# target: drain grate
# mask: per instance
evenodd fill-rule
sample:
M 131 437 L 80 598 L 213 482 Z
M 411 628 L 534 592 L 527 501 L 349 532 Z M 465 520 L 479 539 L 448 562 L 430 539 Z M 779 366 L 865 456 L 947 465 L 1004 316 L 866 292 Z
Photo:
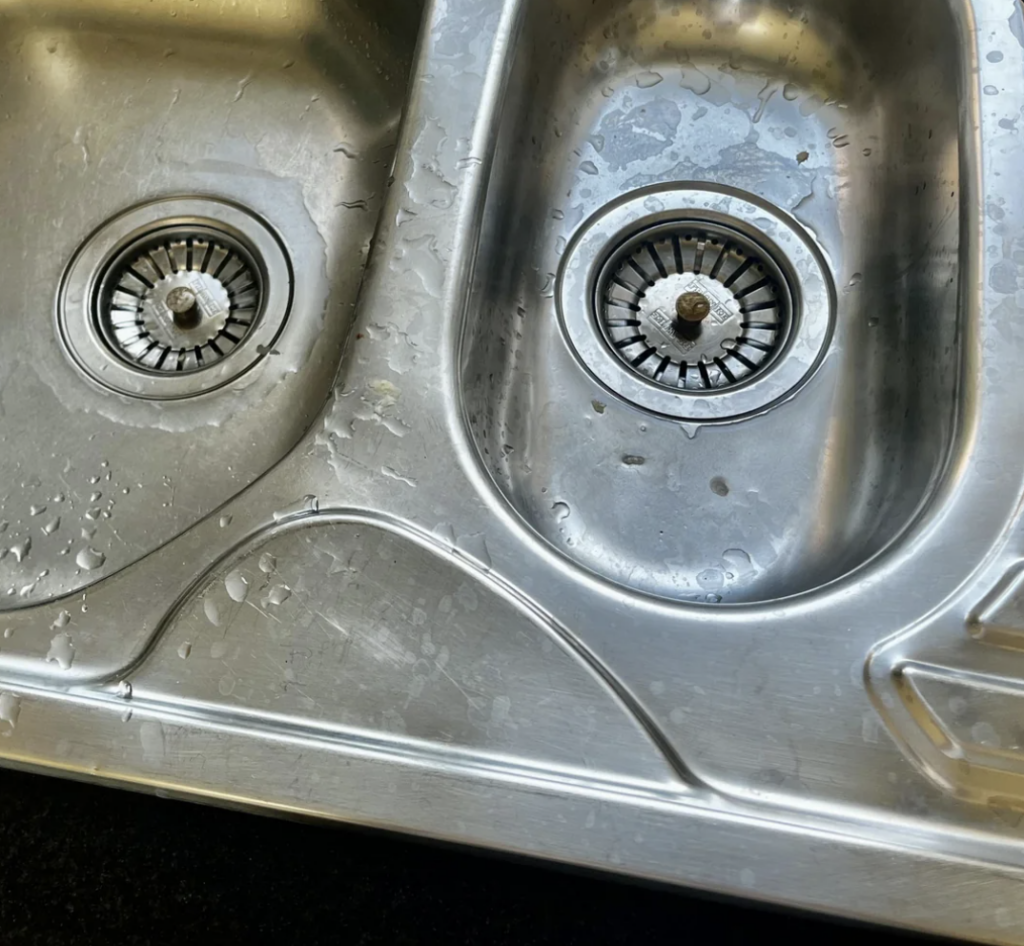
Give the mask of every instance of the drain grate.
M 172 373 L 204 369 L 224 359 L 248 336 L 259 316 L 262 298 L 262 277 L 250 251 L 229 234 L 210 227 L 188 226 L 171 228 L 140 237 L 124 248 L 101 279 L 97 305 L 97 321 L 109 346 L 120 356 L 146 370 Z
M 785 344 L 791 322 L 791 302 L 786 280 L 768 252 L 745 234 L 722 224 L 675 221 L 640 231 L 611 253 L 598 279 L 597 310 L 599 323 L 613 352 L 626 366 L 649 380 L 673 388 L 695 391 L 726 390 L 748 380 L 767 368 Z
M 239 378 L 264 359 L 285 327 L 292 301 L 293 275 L 283 244 L 266 222 L 238 204 L 207 197 L 175 197 L 142 204 L 113 217 L 85 240 L 66 269 L 58 295 L 57 320 L 58 335 L 71 361 L 97 384 L 121 394 L 152 399 L 178 399 L 213 391 Z
M 787 214 L 754 196 L 727 186 L 693 182 L 676 182 L 632 192 L 602 207 L 579 228 L 562 256 L 556 296 L 559 317 L 568 345 L 581 364 L 606 390 L 641 409 L 687 422 L 723 423 L 765 412 L 793 395 L 821 364 L 832 334 L 836 290 L 828 266 L 812 238 Z

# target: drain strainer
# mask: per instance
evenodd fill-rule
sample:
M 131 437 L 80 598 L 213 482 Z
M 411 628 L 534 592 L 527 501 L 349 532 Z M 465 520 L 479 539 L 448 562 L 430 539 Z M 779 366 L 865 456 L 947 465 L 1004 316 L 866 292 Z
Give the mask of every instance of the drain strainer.
M 265 223 L 236 205 L 208 199 L 179 198 L 139 206 L 109 222 L 88 240 L 71 263 L 63 281 L 58 306 L 59 332 L 73 360 L 101 384 L 126 394 L 163 399 L 185 397 L 222 386 L 249 369 L 269 351 L 288 314 L 292 288 L 291 271 L 281 245 Z
M 640 407 L 684 420 L 721 422 L 769 409 L 799 388 L 819 363 L 830 337 L 834 296 L 831 279 L 819 251 L 794 222 L 752 197 L 727 189 L 701 185 L 679 185 L 643 191 L 609 207 L 586 223 L 567 252 L 560 277 L 558 299 L 562 322 L 576 355 L 605 386 Z

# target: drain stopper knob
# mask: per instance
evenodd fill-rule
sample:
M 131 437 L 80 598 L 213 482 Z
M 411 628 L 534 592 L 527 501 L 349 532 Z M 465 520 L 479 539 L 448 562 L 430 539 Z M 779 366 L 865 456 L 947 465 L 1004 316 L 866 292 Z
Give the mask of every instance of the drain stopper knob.
M 698 292 L 691 291 L 684 293 L 677 297 L 676 304 L 676 328 L 680 335 L 691 340 L 696 339 L 700 334 L 702 321 L 710 314 L 711 308 L 709 301 L 704 295 Z
M 681 294 L 676 301 L 676 316 L 681 322 L 698 323 L 704 320 L 710 313 L 710 303 L 702 293 L 692 291 Z
M 201 315 L 194 291 L 186 287 L 176 287 L 169 292 L 165 299 L 165 303 L 171 312 L 176 326 L 183 329 L 195 328 L 201 320 Z

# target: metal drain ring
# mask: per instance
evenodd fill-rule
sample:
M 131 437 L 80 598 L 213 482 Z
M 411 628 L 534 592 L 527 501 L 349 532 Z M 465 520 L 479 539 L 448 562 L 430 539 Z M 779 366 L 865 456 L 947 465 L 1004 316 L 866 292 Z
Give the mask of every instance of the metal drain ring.
M 638 233 L 613 252 L 598 278 L 597 315 L 609 345 L 625 364 L 644 377 L 671 388 L 699 391 L 730 389 L 766 369 L 786 343 L 791 322 L 791 300 L 786 278 L 765 250 L 740 231 L 721 225 L 703 222 L 691 227 L 681 223 L 665 224 Z M 688 321 L 677 311 L 688 303 L 703 306 L 697 316 Z
M 601 210 L 582 225 L 565 252 L 559 273 L 556 300 L 560 322 L 573 354 L 605 389 L 645 410 L 691 423 L 724 423 L 769 410 L 793 395 L 812 375 L 822 361 L 832 333 L 835 302 L 834 284 L 820 249 L 795 222 L 775 208 L 733 188 L 697 183 L 656 186 L 633 193 Z M 688 319 L 703 319 L 699 332 L 685 325 Z
M 262 220 L 237 205 L 216 199 L 182 197 L 151 202 L 131 209 L 107 222 L 83 243 L 64 274 L 57 301 L 57 330 L 69 358 L 96 383 L 116 392 L 142 398 L 177 399 L 211 391 L 240 377 L 269 354 L 288 317 L 293 291 L 293 272 L 279 239 Z

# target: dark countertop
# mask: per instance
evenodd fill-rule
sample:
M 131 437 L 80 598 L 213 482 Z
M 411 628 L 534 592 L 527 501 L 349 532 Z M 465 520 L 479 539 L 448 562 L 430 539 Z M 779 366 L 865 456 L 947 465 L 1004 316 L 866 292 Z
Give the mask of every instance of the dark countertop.
M 501 944 L 565 946 L 656 942 L 667 937 L 721 943 L 779 940 L 893 946 L 915 942 L 908 936 L 700 898 L 679 892 L 632 885 L 616 879 L 559 871 L 547 866 L 415 842 L 382 833 L 286 821 L 0 769 L 0 943 L 118 943 L 244 942 L 378 944 Z

